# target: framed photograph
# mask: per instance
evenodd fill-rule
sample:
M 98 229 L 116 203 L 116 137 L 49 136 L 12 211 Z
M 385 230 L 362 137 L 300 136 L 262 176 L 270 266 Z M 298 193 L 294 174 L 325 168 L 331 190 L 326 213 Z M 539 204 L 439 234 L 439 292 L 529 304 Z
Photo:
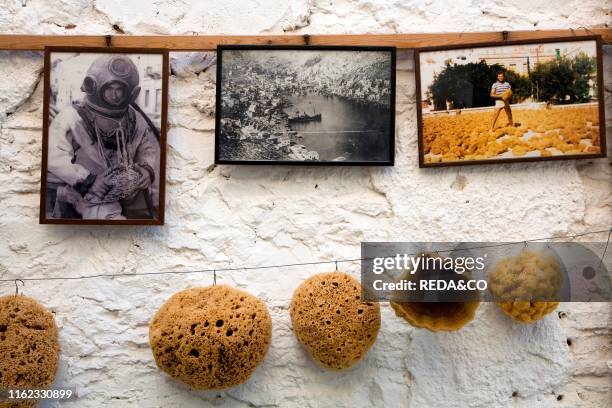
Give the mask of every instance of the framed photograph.
M 293 164 L 318 165 L 394 165 L 395 73 L 395 48 L 389 47 L 293 46 L 228 46 L 217 47 L 217 85 L 215 162 L 219 164 Z
M 46 47 L 45 52 L 44 109 L 40 216 L 41 224 L 101 224 L 164 225 L 164 212 L 168 78 L 168 52 L 164 50 L 109 48 Z
M 417 93 L 418 99 L 419 163 L 422 167 L 562 159 L 606 157 L 601 42 L 599 35 L 576 37 L 475 44 L 467 46 L 440 47 L 419 49 L 415 52 Z

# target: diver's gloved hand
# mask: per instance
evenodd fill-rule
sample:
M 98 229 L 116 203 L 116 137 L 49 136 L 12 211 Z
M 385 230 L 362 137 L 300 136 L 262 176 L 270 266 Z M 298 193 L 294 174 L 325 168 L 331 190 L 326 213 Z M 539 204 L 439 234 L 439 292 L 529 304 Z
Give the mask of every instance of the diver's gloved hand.
M 82 195 L 80 194 L 74 189 L 67 185 L 65 186 L 60 186 L 57 190 L 56 200 L 74 205 L 75 205 L 81 200 L 83 199 Z
M 57 189 L 57 194 L 56 199 L 59 201 L 71 204 L 76 211 L 80 214 L 84 213 L 83 212 L 83 208 L 87 206 L 87 203 L 84 199 L 81 194 L 77 192 L 73 187 L 67 186 L 62 186 Z
M 85 200 L 92 202 L 99 201 L 103 199 L 113 186 L 112 182 L 110 179 L 110 175 L 109 172 L 95 176 L 95 181 L 91 185 L 85 196 Z
M 155 179 L 155 174 L 153 169 L 148 164 L 145 163 L 141 164 L 135 164 L 134 166 L 136 170 L 141 174 L 137 183 L 137 189 L 142 190 L 149 188 Z
M 79 182 L 74 185 L 74 190 L 76 190 L 82 196 L 86 194 L 89 190 L 95 181 L 96 179 L 96 175 L 91 173 L 84 179 L 85 180 Z

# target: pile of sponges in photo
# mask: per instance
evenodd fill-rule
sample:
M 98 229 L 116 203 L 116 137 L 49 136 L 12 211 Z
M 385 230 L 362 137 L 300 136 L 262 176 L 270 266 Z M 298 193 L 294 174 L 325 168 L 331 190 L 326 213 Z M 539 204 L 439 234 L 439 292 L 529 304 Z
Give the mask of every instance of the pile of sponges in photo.
M 149 342 L 157 367 L 172 377 L 196 390 L 218 390 L 238 385 L 248 380 L 265 358 L 272 340 L 272 321 L 266 304 L 260 299 L 242 290 L 222 284 L 185 289 L 172 295 L 155 314 L 149 324 Z M 381 323 L 380 304 L 362 299 L 361 283 L 348 274 L 336 271 L 317 274 L 304 281 L 295 289 L 290 306 L 290 316 L 294 334 L 313 360 L 324 369 L 338 371 L 350 368 L 363 358 L 376 340 Z M 33 299 L 22 295 L 0 296 L 0 389 L 46 389 L 54 383 L 60 352 L 58 331 L 53 314 Z M 415 327 L 434 331 L 456 331 L 473 320 L 480 301 L 446 303 L 404 302 L 390 302 L 396 314 Z M 537 275 L 552 283 L 560 273 L 556 259 L 526 249 L 516 256 L 507 258 L 497 264 L 490 277 L 489 290 L 499 293 L 509 290 L 521 290 L 521 285 L 541 284 L 528 280 L 516 281 L 522 270 L 538 268 Z M 558 302 L 543 302 L 516 301 L 499 303 L 504 313 L 521 323 L 533 323 L 555 309 Z M 30 400 L 26 406 L 34 406 L 37 400 Z

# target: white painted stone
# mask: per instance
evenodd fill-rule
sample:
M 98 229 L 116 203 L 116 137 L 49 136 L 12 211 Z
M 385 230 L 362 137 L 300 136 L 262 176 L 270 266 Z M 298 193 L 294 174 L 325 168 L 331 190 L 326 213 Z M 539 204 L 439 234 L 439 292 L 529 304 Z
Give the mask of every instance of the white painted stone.
M 213 166 L 215 73 L 213 53 L 172 53 L 170 82 L 166 227 L 79 227 L 38 225 L 42 109 L 41 56 L 33 53 L 0 53 L 0 242 L 0 277 L 5 278 L 200 269 L 357 258 L 361 241 L 390 240 L 516 240 L 608 228 L 612 221 L 611 172 L 608 161 L 542 163 L 419 170 L 417 162 L 414 62 L 409 51 L 398 56 L 396 164 L 395 168 L 334 168 Z M 248 290 L 268 303 L 275 328 L 269 356 L 247 384 L 222 392 L 191 392 L 158 371 L 148 346 L 148 320 L 175 290 L 212 283 L 210 273 L 73 281 L 28 282 L 23 291 L 53 309 L 61 329 L 62 355 L 58 386 L 77 387 L 80 399 L 62 402 L 61 407 L 183 407 L 220 406 L 342 407 L 399 406 L 424 407 L 606 407 L 610 399 L 610 304 L 567 303 L 535 326 L 515 324 L 493 305 L 482 305 L 476 320 L 457 333 L 433 333 L 412 328 L 383 304 L 380 337 L 364 361 L 345 373 L 328 373 L 314 365 L 292 335 L 288 310 L 293 289 L 311 274 L 335 267 L 330 265 L 218 273 L 218 281 Z M 570 0 L 560 5 L 541 0 L 432 1 L 332 0 L 234 1 L 0 0 L 1 33 L 113 34 L 120 30 L 130 34 L 187 34 L 328 33 L 478 31 L 609 25 L 609 0 Z M 611 47 L 605 55 L 606 85 L 610 88 Z M 612 124 L 612 98 L 606 92 L 607 128 Z M 359 264 L 350 263 L 340 267 L 358 277 Z M 1 285 L 0 293 L 12 293 L 13 285 Z
M 30 97 L 42 76 L 43 65 L 40 53 L 33 53 L 0 51 L 0 72 L 2 72 L 0 79 L 0 118 L 4 118 L 8 114 L 12 113 Z

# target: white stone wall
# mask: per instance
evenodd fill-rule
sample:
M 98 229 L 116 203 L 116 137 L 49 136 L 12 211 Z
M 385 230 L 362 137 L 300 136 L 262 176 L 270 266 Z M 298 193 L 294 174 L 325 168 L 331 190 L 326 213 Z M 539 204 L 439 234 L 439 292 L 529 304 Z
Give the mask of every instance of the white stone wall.
M 170 90 L 166 225 L 162 227 L 86 227 L 38 225 L 42 107 L 42 59 L 39 53 L 0 53 L 0 277 L 7 278 L 146 271 L 271 264 L 358 257 L 362 240 L 502 241 L 577 233 L 610 227 L 612 219 L 611 168 L 607 159 L 419 170 L 417 160 L 414 65 L 411 53 L 400 53 L 397 86 L 396 167 L 390 168 L 326 167 L 320 168 L 215 166 L 213 162 L 214 124 L 214 54 L 173 53 Z M 61 403 L 61 407 L 200 407 L 204 406 L 357 407 L 609 407 L 612 360 L 610 304 L 563 304 L 558 311 L 531 327 L 510 322 L 494 305 L 482 305 L 476 320 L 457 333 L 434 333 L 412 328 L 382 304 L 382 325 L 377 342 L 364 361 L 345 373 L 327 373 L 311 363 L 291 332 L 288 307 L 293 289 L 305 278 L 328 267 L 311 267 L 219 273 L 219 281 L 247 290 L 267 301 L 274 322 L 273 342 L 267 359 L 247 384 L 222 392 L 191 392 L 158 371 L 148 346 L 148 321 L 160 305 L 174 292 L 187 287 L 212 284 L 210 274 L 68 281 L 28 282 L 23 291 L 54 311 L 61 330 L 62 356 L 57 386 L 77 387 L 79 399 Z M 553 3 L 548 0 L 392 0 L 246 0 L 236 1 L 165 0 L 0 0 L 0 32 L 54 34 L 167 34 L 390 33 L 600 27 L 610 25 L 610 0 L 572 0 Z M 607 47 L 605 61 L 608 136 L 612 117 L 612 49 Z M 342 268 L 358 276 L 359 264 L 346 264 Z M 2 284 L 0 294 L 13 293 L 13 284 Z

